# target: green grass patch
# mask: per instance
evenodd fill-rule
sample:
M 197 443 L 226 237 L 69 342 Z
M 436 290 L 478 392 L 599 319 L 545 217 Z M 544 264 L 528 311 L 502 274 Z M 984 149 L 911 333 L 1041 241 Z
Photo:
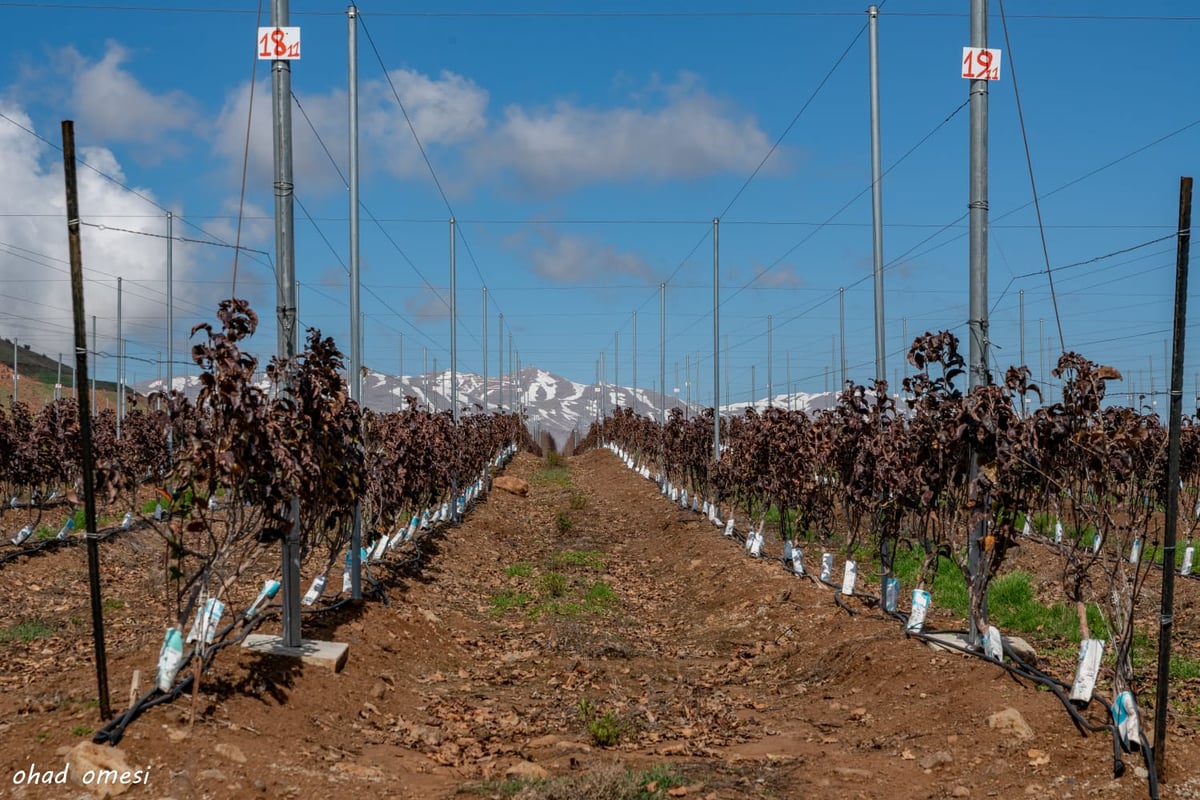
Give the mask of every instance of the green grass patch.
M 563 487 L 568 487 L 572 485 L 572 481 L 568 470 L 564 467 L 558 467 L 544 466 L 531 475 L 531 482 L 539 484 Z
M 26 620 L 9 627 L 0 629 L 0 643 L 17 642 L 31 642 L 39 639 L 51 637 L 54 633 L 54 627 L 40 620 Z
M 604 570 L 606 565 L 602 552 L 594 550 L 577 551 L 571 550 L 555 552 L 550 559 L 552 565 L 556 568 L 564 568 L 571 567 Z
M 43 524 L 37 527 L 34 532 L 32 537 L 34 541 L 47 541 L 56 538 L 57 532 L 47 525 Z
M 584 603 L 586 608 L 591 611 L 598 612 L 609 610 L 617 604 L 618 598 L 612 587 L 603 582 L 596 582 L 589 587 L 584 595 Z
M 71 731 L 71 736 L 82 737 L 90 736 L 93 732 L 92 728 L 85 726 L 76 726 Z
M 461 795 L 476 795 L 491 798 L 519 798 L 523 800 L 622 800 L 667 800 L 669 790 L 685 785 L 684 778 L 667 765 L 659 765 L 643 771 L 636 772 L 615 764 L 603 764 L 591 769 L 564 776 L 538 780 L 520 780 L 488 781 L 459 787 L 455 793 Z
M 587 504 L 587 499 L 586 495 L 578 491 L 573 492 L 569 501 L 569 507 L 573 510 L 581 510 L 585 508 Z
M 559 533 L 562 534 L 568 533 L 572 528 L 574 524 L 569 514 L 564 511 L 558 513 L 555 522 L 556 528 Z
M 988 587 L 988 620 L 1003 632 L 1020 633 L 1075 642 L 1080 641 L 1080 630 L 1077 611 L 1073 604 L 1057 603 L 1048 606 L 1035 599 L 1030 573 L 1018 570 L 994 578 Z M 957 566 L 950 559 L 942 558 L 932 587 L 927 587 L 933 596 L 933 606 L 947 609 L 962 617 L 967 617 L 969 606 L 966 582 Z M 894 573 L 906 587 L 914 586 L 921 561 L 920 554 L 908 549 L 897 552 L 894 564 Z M 1100 608 L 1090 603 L 1087 610 L 1089 628 L 1093 636 L 1102 637 L 1105 626 Z
M 106 611 L 116 611 L 125 608 L 126 604 L 123 600 L 112 598 L 108 598 L 103 601 L 103 609 Z
M 1200 678 L 1200 660 L 1179 656 L 1173 656 L 1170 662 L 1169 675 L 1172 680 L 1184 680 Z
M 526 607 L 533 600 L 532 596 L 526 593 L 506 589 L 491 596 L 490 600 L 491 610 L 494 615 L 501 615 L 510 610 Z
M 540 576 L 538 583 L 538 587 L 541 594 L 545 597 L 551 599 L 555 599 L 560 598 L 566 595 L 569 587 L 569 583 L 566 576 L 561 573 L 555 572 L 549 572 Z
M 518 577 L 525 578 L 532 577 L 534 570 L 533 565 L 527 562 L 518 562 L 506 568 L 505 572 L 506 576 L 513 578 Z
M 594 580 L 587 572 L 566 573 L 555 570 L 540 570 L 526 562 L 518 562 L 506 568 L 505 573 L 513 582 L 513 586 L 490 596 L 491 614 L 499 616 L 516 609 L 535 619 L 545 615 L 571 617 L 587 614 L 603 614 L 613 609 L 618 603 L 617 594 L 611 586 L 603 581 Z M 553 555 L 550 560 L 553 565 L 565 569 L 584 570 L 602 570 L 605 565 L 600 551 L 563 551 Z

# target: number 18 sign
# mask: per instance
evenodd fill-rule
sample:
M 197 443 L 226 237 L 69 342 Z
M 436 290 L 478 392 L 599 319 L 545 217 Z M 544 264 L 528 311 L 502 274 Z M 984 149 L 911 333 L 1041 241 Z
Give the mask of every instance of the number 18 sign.
M 258 27 L 257 54 L 259 60 L 296 60 L 300 59 L 301 36 L 299 27 Z
M 1001 55 L 1001 49 L 994 49 L 963 47 L 962 77 L 966 79 L 1000 80 Z

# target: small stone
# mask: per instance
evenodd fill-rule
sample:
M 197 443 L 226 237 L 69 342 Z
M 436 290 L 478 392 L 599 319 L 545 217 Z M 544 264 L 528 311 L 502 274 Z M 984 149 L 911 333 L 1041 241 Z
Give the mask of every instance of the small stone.
M 1142 766 L 1135 766 L 1134 771 L 1135 776 L 1140 779 L 1148 779 L 1149 774 L 1146 768 Z
M 1017 658 L 1029 665 L 1036 666 L 1038 661 L 1037 651 L 1027 641 L 1020 637 L 1012 636 L 1004 636 L 1002 639 L 1004 645 L 1008 647 Z
M 1030 766 L 1041 766 L 1049 763 L 1051 759 L 1049 754 L 1043 751 L 1036 749 L 1029 749 L 1027 753 Z
M 863 720 L 867 715 L 867 709 L 864 707 L 857 707 L 850 712 L 849 717 L 853 720 Z
M 865 779 L 872 777 L 872 772 L 866 769 L 845 767 L 837 767 L 833 769 L 835 773 L 844 777 L 861 778 Z
M 931 770 L 952 763 L 953 759 L 952 755 L 946 751 L 937 751 L 926 756 L 919 761 L 919 766 L 923 769 Z
M 199 772 L 198 777 L 199 780 L 211 780 L 223 782 L 227 780 L 225 773 L 217 769 L 206 769 Z
M 1034 738 L 1034 732 L 1018 709 L 1009 707 L 995 713 L 988 717 L 987 722 L 990 728 L 1009 735 L 1019 740 L 1028 740 Z
M 387 689 L 387 685 L 382 680 L 378 680 L 374 685 L 371 691 L 371 697 L 376 700 L 380 700 L 385 696 Z
M 960 786 L 955 786 L 951 793 L 953 797 L 969 797 L 971 793 L 969 788 L 959 785 Z
M 241 750 L 235 745 L 227 743 L 218 743 L 214 748 L 214 752 L 228 760 L 239 764 L 243 764 L 247 762 L 247 758 Z
M 542 767 L 532 762 L 526 761 L 520 761 L 507 769 L 505 773 L 506 778 L 517 779 L 536 780 L 548 777 L 548 772 Z

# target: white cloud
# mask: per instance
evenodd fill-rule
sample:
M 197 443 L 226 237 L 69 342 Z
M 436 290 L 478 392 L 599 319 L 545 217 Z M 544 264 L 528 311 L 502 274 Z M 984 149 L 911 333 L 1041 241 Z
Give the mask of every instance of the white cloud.
M 543 278 L 562 283 L 604 283 L 612 276 L 630 276 L 652 282 L 653 268 L 646 260 L 636 253 L 618 251 L 612 244 L 606 244 L 584 237 L 559 234 L 552 230 L 544 230 L 539 233 L 542 244 L 530 248 L 527 254 L 534 273 Z
M 389 75 L 427 152 L 433 157 L 440 148 L 477 138 L 486 126 L 487 93 L 467 78 L 445 71 L 436 79 L 408 70 L 395 70 Z M 324 94 L 297 93 L 299 105 L 292 108 L 293 168 L 300 189 L 326 191 L 341 188 L 347 169 L 348 116 L 347 93 L 340 88 Z M 361 82 L 359 94 L 360 174 L 365 177 L 380 169 L 399 177 L 424 177 L 428 172 L 389 84 L 384 79 Z M 249 83 L 230 91 L 216 121 L 215 151 L 227 160 L 232 174 L 240 175 L 250 103 Z M 273 142 L 270 81 L 266 78 L 256 84 L 250 145 L 250 169 L 257 181 L 269 181 L 273 173 Z M 338 165 L 336 171 L 321 145 L 322 140 Z M 440 175 L 445 165 L 434 161 Z
M 0 328 L 9 339 L 15 335 L 38 351 L 52 355 L 73 351 L 73 337 L 64 188 L 60 153 L 13 125 L 0 119 L 0 182 L 9 198 L 20 198 L 20 205 L 4 209 L 26 211 L 30 216 L 0 216 L 0 293 L 6 300 L 0 308 Z M 166 235 L 165 213 L 85 167 L 77 171 L 81 219 L 86 223 L 81 230 L 86 316 L 97 316 L 99 350 L 116 352 L 116 276 L 124 278 L 123 336 L 130 341 L 130 353 L 141 347 L 143 353 L 163 349 L 166 341 L 165 241 L 136 232 Z M 204 277 L 204 266 L 212 255 L 195 246 L 176 242 L 173 262 L 176 285 L 176 361 L 186 356 L 186 331 L 195 320 L 212 318 L 216 296 L 229 291 L 205 284 L 188 285 L 190 278 Z M 78 157 L 121 182 L 125 180 L 120 164 L 106 148 L 81 148 Z M 33 131 L 34 124 L 22 109 L 0 102 L 0 112 Z M 113 361 L 99 364 L 102 374 L 111 378 Z M 142 364 L 140 377 L 147 377 L 155 368 Z M 136 191 L 153 199 L 153 191 L 137 187 Z M 175 235 L 185 235 L 177 223 Z
M 87 130 L 90 139 L 98 141 L 129 142 L 155 145 L 154 152 L 161 155 L 166 147 L 165 134 L 193 130 L 199 118 L 194 100 L 179 90 L 156 95 L 144 87 L 124 66 L 129 59 L 129 51 L 119 43 L 109 40 L 104 55 L 99 61 L 90 62 L 73 48 L 66 48 L 60 52 L 61 64 L 69 74 L 72 82 L 70 103 L 74 110 L 79 125 Z
M 694 77 L 684 74 L 673 84 L 652 86 L 653 91 L 635 97 L 635 105 L 609 109 L 584 108 L 564 100 L 548 108 L 530 109 L 510 104 L 505 110 L 503 121 L 491 137 L 473 154 L 480 170 L 508 169 L 527 186 L 540 191 L 563 190 L 585 182 L 650 178 L 659 180 L 697 177 L 722 172 L 747 172 L 756 166 L 771 144 L 753 116 L 737 114 L 728 103 L 709 95 Z

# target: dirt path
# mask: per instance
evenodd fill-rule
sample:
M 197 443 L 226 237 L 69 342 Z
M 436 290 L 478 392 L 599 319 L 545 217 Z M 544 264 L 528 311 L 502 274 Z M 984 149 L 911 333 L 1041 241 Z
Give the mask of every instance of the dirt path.
M 1132 775 L 1112 780 L 1110 739 L 1080 736 L 1055 698 L 976 660 L 930 649 L 903 636 L 897 624 L 864 607 L 853 617 L 835 607 L 831 592 L 784 572 L 777 562 L 750 560 L 708 523 L 671 505 L 607 451 L 569 459 L 567 470 L 546 470 L 541 461 L 522 453 L 507 470 L 533 484 L 528 498 L 496 491 L 459 526 L 432 541 L 420 573 L 390 578 L 389 604 L 308 618 L 304 635 L 350 643 L 350 661 L 340 675 L 230 652 L 222 656 L 200 699 L 204 716 L 189 734 L 186 702 L 152 710 L 132 725 L 121 745 L 132 765 L 152 767 L 148 786 L 131 788 L 126 797 L 391 797 L 507 796 L 503 782 L 511 767 L 573 779 L 574 786 L 543 787 L 537 797 L 606 797 L 618 766 L 640 772 L 669 764 L 678 796 L 729 798 L 1147 797 L 1145 780 Z M 0 795 L 31 798 L 77 796 L 61 787 L 15 786 L 17 770 L 61 768 L 63 753 L 96 718 L 84 702 L 91 667 L 78 653 L 29 679 L 39 651 L 62 646 L 44 641 L 0 643 L 0 657 L 10 678 L 0 699 Z M 159 634 L 155 627 L 146 636 L 118 639 L 112 675 L 114 697 L 122 697 L 133 668 L 152 672 Z M 1192 737 L 1176 736 L 1169 755 L 1176 781 L 1164 788 L 1163 797 L 1200 797 L 1200 781 L 1187 781 L 1185 768 L 1200 752 Z M 78 549 L 7 568 L 25 584 L 77 566 Z M 1027 741 L 987 726 L 989 715 L 1016 708 L 1033 730 Z M 60 595 L 86 612 L 86 594 L 77 587 Z M 5 624 L 20 612 L 6 607 Z

